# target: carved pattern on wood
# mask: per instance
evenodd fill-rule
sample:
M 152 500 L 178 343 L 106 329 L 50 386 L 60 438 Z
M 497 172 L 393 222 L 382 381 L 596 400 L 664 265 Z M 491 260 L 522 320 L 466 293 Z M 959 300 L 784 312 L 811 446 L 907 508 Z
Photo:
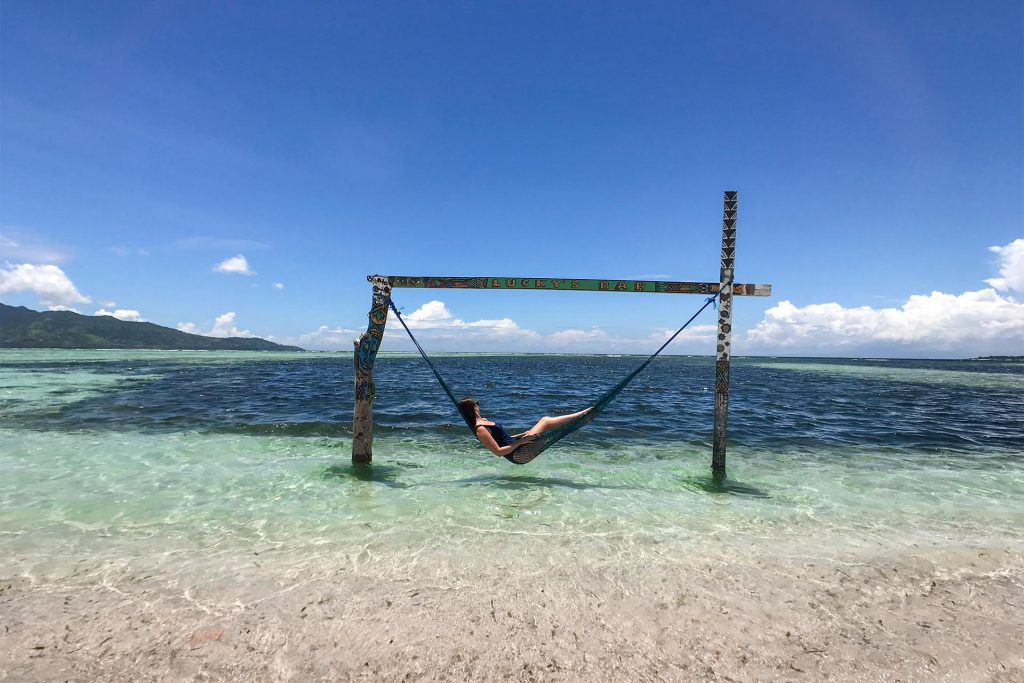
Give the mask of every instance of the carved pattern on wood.
M 362 371 L 371 371 L 378 350 L 383 337 L 384 328 L 386 323 L 391 290 L 391 286 L 386 277 L 370 276 L 369 279 L 373 286 L 373 292 L 372 307 L 368 316 L 368 326 L 366 332 L 360 337 L 356 353 L 356 368 Z
M 720 276 L 719 317 L 716 350 L 717 361 L 729 361 L 731 353 L 731 315 L 735 258 L 738 193 L 734 191 L 724 192 L 723 208 L 723 221 Z
M 729 366 L 728 361 L 716 361 L 716 375 L 715 384 L 716 392 L 721 393 L 727 393 L 729 388 Z
M 479 277 L 450 277 L 386 276 L 392 286 L 398 288 L 535 290 L 554 291 L 588 291 L 634 293 L 713 294 L 719 291 L 720 282 L 692 282 L 565 278 Z M 734 293 L 743 296 L 769 296 L 772 286 L 759 284 L 734 284 Z
M 731 353 L 732 318 L 731 314 L 733 293 L 740 293 L 733 283 L 734 278 L 738 192 L 728 191 L 724 193 L 720 279 L 719 312 L 716 347 L 715 410 L 715 420 L 713 440 L 712 470 L 716 477 L 725 477 L 729 384 L 729 372 Z

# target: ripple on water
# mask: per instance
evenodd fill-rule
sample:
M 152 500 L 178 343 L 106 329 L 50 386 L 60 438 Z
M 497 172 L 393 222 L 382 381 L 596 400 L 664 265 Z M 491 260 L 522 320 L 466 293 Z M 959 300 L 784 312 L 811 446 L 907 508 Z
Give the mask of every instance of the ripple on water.
M 46 352 L 17 358 L 0 353 L 0 469 L 0 575 L 66 580 L 70 565 L 174 572 L 189 564 L 226 572 L 255 561 L 287 572 L 322 564 L 400 573 L 427 562 L 457 562 L 464 566 L 583 560 L 593 565 L 686 560 L 718 548 L 763 548 L 810 554 L 905 544 L 1021 544 L 1024 525 L 1024 472 L 1019 373 L 995 380 L 976 370 L 953 370 L 952 381 L 940 382 L 941 371 L 922 362 L 891 362 L 881 369 L 871 366 L 738 361 L 734 366 L 729 480 L 717 483 L 707 474 L 714 366 L 708 359 L 670 358 L 656 364 L 597 422 L 526 467 L 515 467 L 477 447 L 417 357 L 382 357 L 378 377 L 375 465 L 366 469 L 350 465 L 351 357 L 346 355 L 197 355 Z M 456 387 L 471 387 L 490 412 L 510 426 L 526 426 L 542 414 L 574 409 L 636 365 L 637 358 L 476 357 L 443 357 L 444 371 Z

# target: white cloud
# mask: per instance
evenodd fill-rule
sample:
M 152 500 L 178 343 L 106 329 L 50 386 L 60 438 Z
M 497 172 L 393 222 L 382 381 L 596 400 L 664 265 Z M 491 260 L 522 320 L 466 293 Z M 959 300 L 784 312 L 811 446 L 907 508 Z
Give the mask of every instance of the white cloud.
M 844 307 L 837 303 L 813 304 L 799 308 L 786 300 L 767 310 L 764 319 L 745 335 L 744 342 L 756 350 L 789 350 L 812 351 L 817 355 L 852 352 L 858 348 L 881 347 L 915 353 L 946 352 L 967 355 L 987 353 L 1021 353 L 1024 349 L 1024 304 L 989 289 L 955 295 L 935 291 L 928 295 L 913 295 L 899 308 Z
M 212 329 L 209 333 L 209 336 L 220 337 L 250 337 L 255 336 L 247 330 L 240 330 L 235 325 L 235 312 L 228 312 L 216 318 Z
M 228 258 L 214 266 L 213 271 L 220 272 L 247 275 L 256 275 L 255 271 L 251 270 L 245 255 L 240 254 L 236 256 Z
M 610 338 L 607 332 L 599 328 L 593 328 L 589 330 L 583 330 L 570 328 L 553 333 L 547 337 L 548 341 L 553 345 L 557 347 L 574 346 L 583 343 L 597 341 L 609 341 Z
M 284 289 L 284 284 L 280 282 L 277 282 L 273 284 L 274 288 L 279 290 Z
M 540 342 L 544 337 L 531 330 L 525 330 L 509 318 L 494 320 L 466 321 L 456 317 L 442 301 L 430 301 L 411 313 L 403 314 L 403 318 L 411 329 L 417 330 L 417 335 L 429 343 L 442 342 L 444 351 L 454 346 L 463 349 L 471 348 L 475 345 L 497 344 L 503 349 L 515 348 L 517 342 Z M 312 350 L 337 350 L 348 351 L 353 348 L 353 342 L 362 334 L 363 330 L 334 326 L 322 325 L 317 330 L 296 336 L 282 337 L 268 336 L 267 339 L 283 344 L 293 345 Z M 391 312 L 389 318 L 386 335 L 389 350 L 407 350 L 412 347 L 404 330 Z
M 1024 239 L 1017 239 L 1006 246 L 989 248 L 1000 256 L 1000 277 L 986 280 L 993 288 L 954 294 L 934 291 L 926 295 L 912 295 L 899 308 L 845 307 L 835 302 L 797 306 L 786 299 L 767 310 L 762 321 L 740 338 L 740 347 L 746 352 L 762 353 L 767 352 L 804 353 L 812 355 L 847 355 L 858 353 L 901 355 L 946 355 L 957 356 L 1019 354 L 1024 353 L 1024 303 L 1005 291 L 1024 291 Z
M 426 329 L 436 327 L 445 327 L 450 326 L 455 317 L 443 302 L 437 300 L 433 300 L 424 304 L 418 309 L 412 313 L 406 314 L 403 318 L 410 328 L 422 328 Z M 389 315 L 394 316 L 393 311 Z
M 1024 292 L 1024 239 L 1017 239 L 1006 246 L 993 246 L 988 249 L 1000 256 L 1000 277 L 987 280 L 985 282 L 1000 291 L 1013 290 L 1019 292 Z
M 281 344 L 298 346 L 305 349 L 322 351 L 329 350 L 352 350 L 354 341 L 362 332 L 358 330 L 322 325 L 315 331 L 291 337 L 283 337 L 267 336 L 268 340 Z
M 22 291 L 33 291 L 43 304 L 53 309 L 57 307 L 66 307 L 76 303 L 90 303 L 91 298 L 80 293 L 62 269 L 55 265 L 37 265 L 25 263 L 16 265 L 8 264 L 6 268 L 0 268 L 0 295 Z
M 509 318 L 495 319 L 484 319 L 468 322 L 454 316 L 444 303 L 436 299 L 423 305 L 419 309 L 402 316 L 410 329 L 433 331 L 431 337 L 435 339 L 441 338 L 450 339 L 458 337 L 469 340 L 474 338 L 507 339 L 539 339 L 541 335 L 531 330 L 522 329 L 516 322 Z M 393 313 L 388 313 L 392 321 L 391 331 L 396 329 L 405 334 Z
M 95 316 L 110 316 L 121 320 L 128 321 L 143 322 L 144 320 L 138 310 L 120 309 L 115 310 L 111 312 L 103 308 L 94 313 Z
M 622 337 L 596 326 L 588 329 L 568 328 L 542 334 L 534 330 L 524 328 L 510 318 L 467 321 L 456 316 L 443 302 L 434 300 L 407 314 L 402 317 L 425 346 L 439 350 L 470 350 L 597 353 L 651 353 L 674 333 L 675 329 L 657 330 L 644 337 Z M 716 325 L 692 326 L 677 337 L 667 353 L 713 353 Z M 404 331 L 392 313 L 385 336 L 389 349 L 396 350 L 393 345 L 407 350 L 410 345 Z
M 228 312 L 216 318 L 211 329 L 207 331 L 200 330 L 196 324 L 192 322 L 181 322 L 177 323 L 176 328 L 181 331 L 192 334 L 197 334 L 214 337 L 251 337 L 255 336 L 250 331 L 237 328 L 235 324 L 235 312 Z
M 510 318 L 467 321 L 454 314 L 443 301 L 433 300 L 402 317 L 429 351 L 559 352 L 600 353 L 646 353 L 655 351 L 675 330 L 656 331 L 645 338 L 618 337 L 599 327 L 587 329 L 568 328 L 545 334 L 524 328 Z M 313 350 L 351 350 L 353 342 L 364 330 L 322 325 L 317 330 L 296 336 L 282 337 L 266 336 L 273 341 Z M 679 336 L 668 353 L 712 353 L 715 325 L 696 326 Z M 415 350 L 397 319 L 391 313 L 386 330 L 384 351 L 411 351 Z M 179 329 L 194 331 L 195 325 L 179 323 Z

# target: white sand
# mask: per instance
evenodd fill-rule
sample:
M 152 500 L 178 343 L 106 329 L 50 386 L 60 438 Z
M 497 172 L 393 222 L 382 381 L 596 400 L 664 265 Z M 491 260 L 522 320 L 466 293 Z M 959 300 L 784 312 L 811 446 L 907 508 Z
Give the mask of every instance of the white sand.
M 582 560 L 527 574 L 445 564 L 417 567 L 414 575 L 375 575 L 371 563 L 355 573 L 349 567 L 275 581 L 264 571 L 242 571 L 232 580 L 209 581 L 198 575 L 105 578 L 75 577 L 36 585 L 17 579 L 0 585 L 0 679 L 6 681 L 326 680 L 701 681 L 1024 681 L 1024 556 L 1004 549 L 964 548 L 892 553 L 865 558 L 806 562 L 752 550 L 747 556 L 660 563 L 644 567 L 608 569 Z

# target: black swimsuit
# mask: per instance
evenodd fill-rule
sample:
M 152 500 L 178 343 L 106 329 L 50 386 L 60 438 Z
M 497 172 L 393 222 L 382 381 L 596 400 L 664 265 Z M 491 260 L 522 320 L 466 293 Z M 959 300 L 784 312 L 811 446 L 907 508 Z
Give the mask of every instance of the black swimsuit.
M 505 447 L 515 444 L 516 440 L 504 429 L 502 425 L 496 423 L 492 425 L 480 425 L 487 429 L 499 447 Z M 512 456 L 513 452 L 503 456 L 507 460 L 515 464 L 522 464 L 515 461 Z

